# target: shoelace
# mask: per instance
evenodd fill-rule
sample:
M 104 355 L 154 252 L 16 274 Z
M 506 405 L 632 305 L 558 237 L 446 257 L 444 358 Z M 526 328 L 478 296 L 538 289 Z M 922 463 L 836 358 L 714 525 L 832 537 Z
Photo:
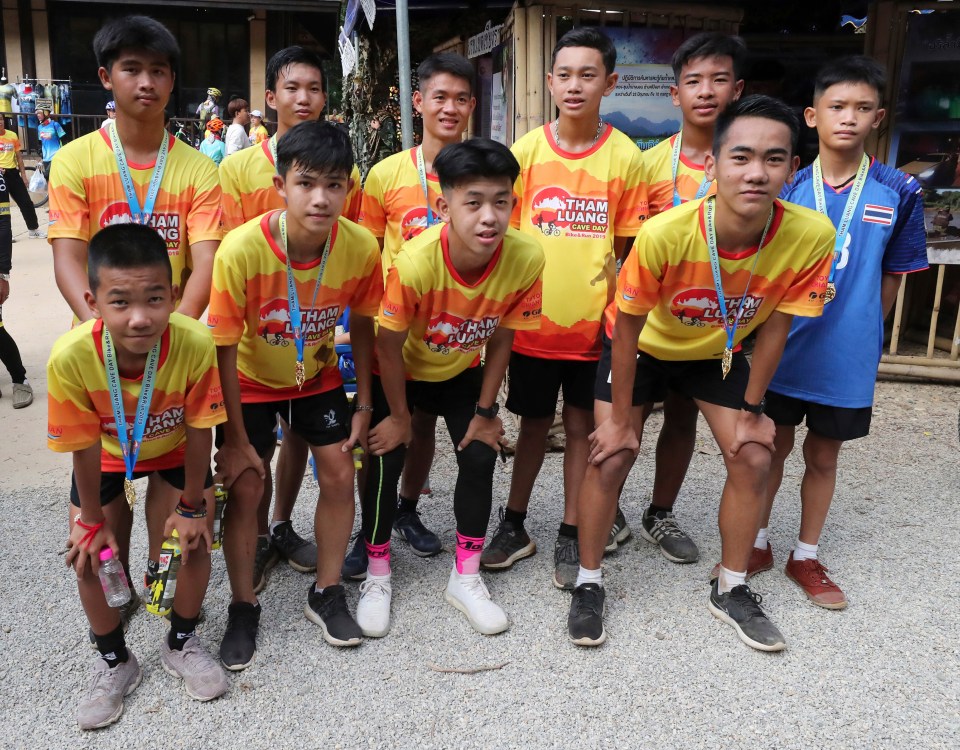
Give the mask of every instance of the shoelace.
M 463 576 L 461 580 L 463 586 L 472 597 L 480 599 L 490 600 L 490 595 L 482 579 L 479 575 L 472 575 L 468 576 Z
M 576 612 L 577 616 L 588 614 L 597 616 L 601 616 L 601 609 L 599 592 L 589 589 L 584 589 L 576 598 Z
M 387 590 L 384 585 L 384 582 L 373 577 L 369 577 L 360 584 L 360 592 L 361 598 L 367 598 L 373 601 L 380 601 L 386 598 L 387 594 Z
M 196 637 L 188 640 L 181 651 L 186 666 L 192 670 L 206 672 L 216 665 L 214 660 L 200 645 Z
M 827 576 L 828 569 L 818 560 L 814 560 L 808 565 L 803 565 L 803 571 L 809 578 L 812 582 L 816 582 L 824 586 L 832 588 L 838 588 L 834 582 Z
M 652 531 L 654 536 L 658 533 L 662 536 L 668 536 L 681 539 L 684 535 L 675 520 L 671 515 L 663 518 L 659 518 L 655 523 Z
M 749 587 L 745 585 L 741 585 L 736 587 L 730 592 L 732 599 L 736 600 L 741 606 L 745 614 L 751 617 L 756 616 L 766 617 L 760 605 L 763 599 L 761 595 L 755 592 L 751 591 Z
M 280 545 L 292 551 L 296 551 L 309 543 L 294 532 L 292 524 L 286 524 L 277 527 L 277 531 L 274 535 L 280 543 Z
M 562 545 L 556 548 L 555 556 L 556 562 L 563 562 L 576 563 L 579 559 L 578 539 L 570 539 L 569 541 L 565 541 Z

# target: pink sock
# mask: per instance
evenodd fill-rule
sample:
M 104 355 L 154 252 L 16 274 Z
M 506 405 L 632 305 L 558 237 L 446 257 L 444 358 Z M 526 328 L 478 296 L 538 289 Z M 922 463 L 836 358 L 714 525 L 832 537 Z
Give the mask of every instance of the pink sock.
M 459 574 L 473 575 L 479 573 L 480 561 L 480 554 L 483 548 L 484 542 L 484 538 L 474 538 L 465 536 L 457 532 L 456 565 L 456 569 Z
M 368 557 L 368 574 L 380 577 L 389 576 L 391 572 L 390 557 L 390 540 L 380 545 L 371 545 L 369 542 L 365 543 Z

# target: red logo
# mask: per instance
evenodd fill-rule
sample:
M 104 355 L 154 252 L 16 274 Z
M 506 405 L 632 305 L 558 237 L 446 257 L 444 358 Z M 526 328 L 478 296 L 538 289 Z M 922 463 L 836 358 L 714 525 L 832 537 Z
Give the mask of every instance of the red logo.
M 153 213 L 147 225 L 156 230 L 161 237 L 166 243 L 168 252 L 173 255 L 179 254 L 181 236 L 180 219 L 179 213 Z M 101 229 L 116 224 L 125 224 L 132 223 L 133 219 L 128 204 L 124 201 L 109 204 L 101 214 L 99 224 Z
M 426 207 L 418 207 L 410 210 L 402 217 L 400 224 L 400 230 L 403 241 L 408 241 L 413 238 L 432 225 L 428 221 L 428 213 Z M 433 213 L 433 224 L 439 223 L 439 219 L 435 211 Z
M 699 288 L 678 293 L 673 299 L 670 306 L 671 312 L 683 325 L 699 327 L 723 327 L 717 295 L 715 289 Z M 756 315 L 764 299 L 748 294 L 743 303 L 743 308 L 738 327 L 742 328 L 748 325 Z M 740 297 L 730 298 L 725 298 L 729 323 L 733 323 L 733 318 L 740 303 Z
M 572 196 L 563 188 L 550 187 L 541 190 L 534 196 L 531 206 L 531 221 L 545 236 L 559 236 L 565 231 L 568 236 L 590 237 L 606 235 L 609 219 L 609 202 L 605 200 Z
M 288 346 L 293 338 L 287 299 L 274 299 L 266 304 L 260 309 L 257 335 L 273 346 Z M 301 310 L 302 322 L 302 335 L 306 346 L 316 345 L 335 327 L 340 311 L 338 304 L 322 308 Z
M 425 345 L 434 353 L 447 354 L 454 350 L 469 352 L 480 350 L 494 332 L 499 322 L 499 316 L 487 316 L 479 320 L 468 320 L 443 311 L 429 321 L 424 336 Z

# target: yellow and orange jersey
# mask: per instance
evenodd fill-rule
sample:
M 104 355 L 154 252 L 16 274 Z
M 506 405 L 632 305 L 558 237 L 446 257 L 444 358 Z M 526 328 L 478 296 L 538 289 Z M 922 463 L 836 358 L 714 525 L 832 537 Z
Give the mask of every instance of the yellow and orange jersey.
M 249 139 L 253 145 L 257 145 L 270 138 L 270 136 L 266 127 L 262 124 L 258 126 L 251 126 L 249 133 Z
M 276 173 L 275 164 L 268 139 L 250 148 L 244 149 L 224 159 L 219 168 L 219 175 L 223 199 L 222 227 L 228 232 L 269 211 L 285 208 L 285 203 L 274 186 L 273 177 Z M 350 176 L 354 183 L 349 191 L 342 215 L 355 222 L 360 212 L 360 173 L 355 164 Z
M 0 123 L 0 168 L 5 169 L 18 169 L 17 155 L 21 149 L 21 145 L 17 133 L 14 131 L 3 129 L 2 123 Z
M 434 382 L 447 380 L 478 364 L 482 347 L 499 326 L 519 331 L 536 330 L 540 324 L 544 254 L 536 241 L 512 229 L 508 231 L 479 280 L 469 285 L 461 276 L 450 261 L 447 224 L 430 228 L 408 243 L 389 271 L 379 317 L 379 326 L 395 331 L 410 330 L 402 354 L 409 379 Z
M 661 360 L 680 361 L 720 358 L 726 345 L 726 334 L 719 309 L 705 231 L 703 198 L 677 207 L 650 219 L 644 226 L 620 273 L 616 299 L 619 310 L 632 315 L 647 315 L 637 348 Z M 758 259 L 756 246 L 732 255 L 718 247 L 722 286 L 729 314 L 736 310 L 746 290 L 742 315 L 734 337 L 736 345 L 775 311 L 813 318 L 823 313 L 823 296 L 832 259 L 836 231 L 830 221 L 816 212 L 790 203 L 775 201 L 774 216 Z M 756 260 L 753 278 L 746 286 Z
M 294 380 L 297 355 L 289 311 L 285 249 L 274 239 L 269 226 L 273 210 L 228 233 L 215 258 L 208 321 L 217 345 L 238 345 L 238 367 L 242 402 L 249 403 L 289 399 L 314 395 L 334 388 L 342 384 L 334 342 L 336 322 L 347 306 L 360 315 L 375 316 L 383 293 L 379 248 L 373 235 L 342 216 L 332 229 L 330 250 L 321 285 L 317 288 L 320 258 L 308 264 L 292 263 L 303 324 L 305 383 L 301 391 Z
M 672 150 L 677 134 L 643 153 L 641 162 L 642 178 L 647 194 L 648 209 L 645 213 L 647 218 L 657 215 L 673 207 L 674 189 L 672 166 Z M 682 204 L 694 200 L 705 178 L 704 165 L 692 162 L 681 153 L 678 160 L 676 189 Z M 612 300 L 604 312 L 604 326 L 607 336 L 612 338 L 617 308 L 616 301 Z M 716 194 L 716 184 L 714 180 L 703 195 L 708 196 Z
M 542 358 L 589 361 L 599 359 L 601 316 L 613 295 L 616 272 L 614 238 L 635 236 L 645 215 L 646 201 L 640 166 L 641 152 L 627 136 L 607 125 L 594 147 L 580 154 L 567 153 L 555 143 L 549 124 L 523 136 L 511 149 L 522 167 L 515 189 L 518 199 L 511 222 L 515 228 L 538 239 L 547 258 L 543 279 L 543 312 L 540 330 L 517 332 L 514 351 Z
M 50 210 L 49 241 L 64 238 L 88 241 L 103 228 L 112 224 L 131 222 L 131 216 L 108 131 L 102 129 L 64 145 L 52 162 L 49 184 Z M 218 241 L 223 237 L 220 226 L 221 194 L 216 165 L 209 159 L 172 136 L 167 136 L 168 153 L 164 175 L 149 224 L 165 241 L 173 272 L 173 282 L 183 289 L 186 270 L 192 266 L 189 246 L 204 241 Z M 138 198 L 143 206 L 155 164 L 128 163 Z
M 187 426 L 199 429 L 212 427 L 226 420 L 214 343 L 209 330 L 202 323 L 174 312 L 161 338 L 160 357 L 144 435 L 135 469 L 141 472 L 183 466 Z M 78 451 L 102 443 L 102 471 L 123 472 L 125 467 L 119 442 L 103 357 L 103 320 L 95 319 L 79 325 L 61 336 L 54 344 L 47 367 L 48 385 L 48 448 L 58 452 Z M 121 375 L 120 381 L 126 420 L 131 433 L 142 386 L 142 376 L 127 379 Z
M 420 234 L 428 225 L 428 214 L 432 214 L 433 223 L 438 223 L 437 202 L 440 192 L 438 177 L 432 173 L 425 174 L 429 199 L 429 213 L 427 198 L 424 194 L 417 166 L 417 149 L 413 148 L 388 157 L 371 168 L 364 185 L 359 223 L 383 241 L 383 270 L 385 278 L 403 244 Z

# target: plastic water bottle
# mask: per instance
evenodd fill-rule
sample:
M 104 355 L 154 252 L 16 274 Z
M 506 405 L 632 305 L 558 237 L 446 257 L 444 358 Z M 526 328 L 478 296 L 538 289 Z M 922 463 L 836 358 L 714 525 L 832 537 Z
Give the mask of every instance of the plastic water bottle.
M 175 530 L 171 536 L 164 541 L 161 548 L 160 559 L 159 578 L 154 585 L 151 600 L 146 606 L 147 611 L 158 616 L 166 616 L 171 611 L 176 590 L 177 577 L 181 561 L 181 548 L 178 534 Z
M 99 576 L 102 587 L 108 606 L 118 609 L 129 601 L 131 594 L 129 585 L 123 567 L 119 560 L 114 557 L 113 550 L 109 547 L 103 547 L 99 554 L 100 563 Z

